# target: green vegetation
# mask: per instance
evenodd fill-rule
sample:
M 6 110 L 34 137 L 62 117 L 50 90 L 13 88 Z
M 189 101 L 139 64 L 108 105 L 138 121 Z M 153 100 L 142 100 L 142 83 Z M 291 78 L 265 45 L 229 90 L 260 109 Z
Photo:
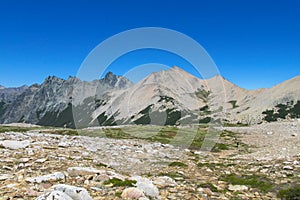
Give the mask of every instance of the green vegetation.
M 216 143 L 212 150 L 214 152 L 224 150 L 228 150 L 229 149 L 228 145 L 221 143 Z
M 120 128 L 107 127 L 107 128 L 95 130 L 88 130 L 84 129 L 82 130 L 78 130 L 79 134 L 88 136 L 97 137 L 106 137 L 118 139 L 143 139 L 148 140 L 154 142 L 159 142 L 164 144 L 168 144 L 172 142 L 173 145 L 188 147 L 184 145 L 189 145 L 188 148 L 193 149 L 200 149 L 207 134 L 208 130 L 206 126 L 202 127 L 203 126 L 188 127 L 180 128 L 172 126 L 141 126 L 137 125 L 135 126 L 128 126 Z M 220 151 L 229 149 L 231 144 L 229 144 L 220 142 L 214 145 L 213 151 Z M 221 133 L 221 137 L 234 137 L 235 133 L 225 131 Z M 185 144 L 186 140 L 190 138 L 191 144 Z
M 107 165 L 103 163 L 99 163 L 95 164 L 97 167 L 107 167 Z
M 206 105 L 204 106 L 199 109 L 200 111 L 200 115 L 203 116 L 208 115 L 212 113 L 210 110 L 208 105 Z
M 37 129 L 38 128 L 30 127 L 23 127 L 7 126 L 0 126 L 0 133 L 7 132 L 26 132 L 28 131 Z
M 115 191 L 115 196 L 119 198 L 121 198 L 122 192 L 118 191 L 116 193 Z
M 232 105 L 232 109 L 239 107 L 237 104 L 237 100 L 232 100 L 227 103 L 230 103 Z
M 211 183 L 204 183 L 197 185 L 202 188 L 208 188 L 213 192 L 218 192 L 218 189 Z
M 204 102 L 207 103 L 209 99 L 209 95 L 212 93 L 209 91 L 207 91 L 203 89 L 197 89 L 196 93 L 195 91 L 196 96 Z
M 228 127 L 245 127 L 250 125 L 246 124 L 238 122 L 238 123 L 235 124 L 231 123 L 224 123 L 223 126 Z
M 72 105 L 70 102 L 67 107 L 61 112 L 57 111 L 50 112 L 46 112 L 46 114 L 41 118 L 37 124 L 40 125 L 45 126 L 64 127 L 65 125 L 70 128 L 75 128 L 75 124 L 73 118 L 72 109 Z M 37 116 L 39 116 L 41 112 L 40 110 L 38 113 L 37 111 Z
M 216 168 L 225 167 L 223 168 L 227 167 L 234 166 L 236 165 L 233 163 L 226 164 L 222 163 L 205 162 L 204 163 L 201 162 L 196 165 L 200 168 L 206 167 L 210 168 L 214 168 L 218 167 Z
M 186 167 L 188 166 L 184 163 L 180 162 L 171 162 L 171 164 L 170 162 L 168 166 L 175 167 Z
M 256 188 L 263 192 L 267 192 L 271 190 L 273 188 L 273 184 L 270 181 L 270 180 L 263 176 L 253 175 L 245 175 L 239 176 L 235 174 L 231 174 L 229 175 L 225 175 L 220 178 L 221 180 L 229 183 L 235 185 L 244 185 L 248 186 L 252 188 Z
M 136 124 L 144 125 L 151 124 L 155 124 L 155 122 L 151 121 L 151 118 L 154 119 L 161 119 L 165 120 L 164 124 L 160 124 L 163 125 L 176 125 L 182 116 L 181 117 L 182 112 L 174 109 L 166 109 L 166 111 L 162 112 L 156 111 L 152 111 L 152 109 L 153 105 L 149 105 L 148 107 L 138 113 L 143 116 L 133 122 Z M 162 98 L 158 101 L 172 101 L 173 98 L 169 97 L 160 97 Z M 166 113 L 166 119 L 165 116 L 164 116 Z
M 202 124 L 206 124 L 211 122 L 212 118 L 210 117 L 206 117 L 204 118 L 199 120 L 199 123 Z
M 300 199 L 300 186 L 295 186 L 295 187 L 284 189 L 282 189 L 279 191 L 277 196 L 282 199 L 285 200 L 296 200 Z
M 112 184 L 115 187 L 122 187 L 120 186 L 127 187 L 125 186 L 130 187 L 131 187 L 135 186 L 136 182 L 137 181 L 131 180 L 124 180 L 124 181 L 120 179 L 116 178 L 111 178 L 113 179 L 110 179 L 106 181 L 105 180 L 103 184 L 106 185 Z
M 300 118 L 300 101 L 297 101 L 297 102 L 295 105 L 293 101 L 289 101 L 291 102 L 287 102 L 287 104 L 280 104 L 276 105 L 274 109 L 269 110 L 265 110 L 265 111 L 261 113 L 265 115 L 264 120 L 268 122 L 273 122 L 278 120 L 279 119 L 286 119 L 287 117 L 294 118 Z

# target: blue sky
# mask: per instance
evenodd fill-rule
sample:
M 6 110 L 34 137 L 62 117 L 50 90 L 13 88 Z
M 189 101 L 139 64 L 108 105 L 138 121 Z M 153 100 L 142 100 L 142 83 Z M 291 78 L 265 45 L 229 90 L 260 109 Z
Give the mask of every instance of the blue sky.
M 189 36 L 201 44 L 208 52 L 225 78 L 242 87 L 252 89 L 263 87 L 270 87 L 300 74 L 300 1 L 285 0 L 280 1 L 262 0 L 212 0 L 208 1 L 194 0 L 175 1 L 171 0 L 111 0 L 107 1 L 87 0 L 54 0 L 50 1 L 28 0 L 2 0 L 0 4 L 0 85 L 11 86 L 19 86 L 25 84 L 41 83 L 48 75 L 54 75 L 65 79 L 70 75 L 75 76 L 81 64 L 90 51 L 101 42 L 111 36 L 129 29 L 141 27 L 162 27 L 176 30 Z M 162 54 L 155 57 L 137 53 L 135 57 L 131 55 L 128 59 L 122 58 L 120 62 L 111 69 L 116 73 L 121 74 L 129 68 L 128 63 L 142 64 L 149 62 L 157 62 L 169 65 L 173 64 L 168 56 Z

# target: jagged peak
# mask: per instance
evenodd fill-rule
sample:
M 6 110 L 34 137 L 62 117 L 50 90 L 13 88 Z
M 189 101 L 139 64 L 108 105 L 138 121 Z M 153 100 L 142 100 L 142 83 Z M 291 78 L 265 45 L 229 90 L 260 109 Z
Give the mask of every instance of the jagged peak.
M 130 80 L 125 77 L 116 75 L 112 72 L 110 71 L 108 72 L 107 72 L 103 79 L 101 79 L 104 83 L 109 85 L 113 87 L 123 87 L 127 85 L 129 86 L 133 84 Z
M 63 79 L 58 77 L 53 75 L 54 76 L 49 76 L 44 80 L 47 81 L 51 81 L 49 80 L 53 81 L 51 80 L 58 81 L 56 80 L 61 81 L 66 81 Z

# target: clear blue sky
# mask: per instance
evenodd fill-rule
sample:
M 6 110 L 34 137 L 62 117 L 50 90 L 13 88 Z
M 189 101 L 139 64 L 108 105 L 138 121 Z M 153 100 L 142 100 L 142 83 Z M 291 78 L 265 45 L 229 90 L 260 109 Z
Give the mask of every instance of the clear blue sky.
M 179 31 L 195 39 L 206 49 L 217 65 L 221 73 L 225 78 L 242 87 L 252 89 L 263 87 L 269 87 L 300 74 L 300 1 L 284 0 L 280 1 L 272 0 L 193 0 L 98 0 L 53 0 L 49 1 L 31 0 L 1 0 L 0 5 L 0 85 L 11 86 L 19 86 L 25 84 L 41 83 L 47 76 L 51 75 L 66 78 L 70 75 L 75 75 L 85 57 L 94 47 L 107 38 L 122 31 L 139 27 L 163 27 Z M 142 64 L 144 55 L 135 57 Z M 170 64 L 174 63 L 161 61 L 163 63 Z M 121 72 L 116 68 L 115 73 Z M 164 55 L 159 58 L 164 60 Z M 151 59 L 146 60 L 148 63 Z

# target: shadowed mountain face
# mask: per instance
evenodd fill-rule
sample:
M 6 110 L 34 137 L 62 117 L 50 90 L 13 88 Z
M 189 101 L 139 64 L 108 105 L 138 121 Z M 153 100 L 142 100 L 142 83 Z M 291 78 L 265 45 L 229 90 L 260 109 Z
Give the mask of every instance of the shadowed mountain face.
M 59 126 L 65 126 L 74 127 L 72 112 L 72 103 L 75 90 L 80 89 L 83 91 L 81 98 L 84 99 L 98 95 L 100 96 L 109 90 L 119 89 L 128 87 L 132 85 L 130 81 L 123 77 L 122 77 L 111 74 L 102 79 L 89 82 L 82 81 L 76 78 L 72 77 L 66 80 L 61 79 L 54 76 L 49 77 L 40 85 L 36 84 L 29 87 L 20 94 L 17 94 L 14 101 L 6 103 L 1 107 L 5 106 L 5 110 L 2 108 L 2 115 L 0 115 L 0 122 L 2 123 L 23 122 L 44 125 Z
M 29 86 L 24 85 L 24 86 L 13 88 L 5 88 L 4 86 L 0 86 L 0 100 L 1 102 L 10 103 L 14 101 L 17 97 L 19 95 L 25 91 L 28 87 Z
M 300 118 L 298 101 L 300 100 L 300 76 L 269 89 L 251 90 L 245 90 L 231 83 L 219 76 L 206 80 L 197 78 L 177 67 L 171 69 L 153 73 L 134 85 L 125 77 L 117 76 L 110 72 L 102 79 L 90 82 L 82 81 L 74 77 L 64 80 L 53 76 L 49 77 L 40 85 L 36 84 L 29 87 L 25 86 L 18 88 L 0 88 L 0 123 L 24 122 L 28 123 L 53 126 L 79 127 L 130 124 L 180 125 L 199 123 L 207 123 L 213 120 L 221 119 L 233 123 L 257 123 L 263 121 L 274 121 L 285 118 Z

